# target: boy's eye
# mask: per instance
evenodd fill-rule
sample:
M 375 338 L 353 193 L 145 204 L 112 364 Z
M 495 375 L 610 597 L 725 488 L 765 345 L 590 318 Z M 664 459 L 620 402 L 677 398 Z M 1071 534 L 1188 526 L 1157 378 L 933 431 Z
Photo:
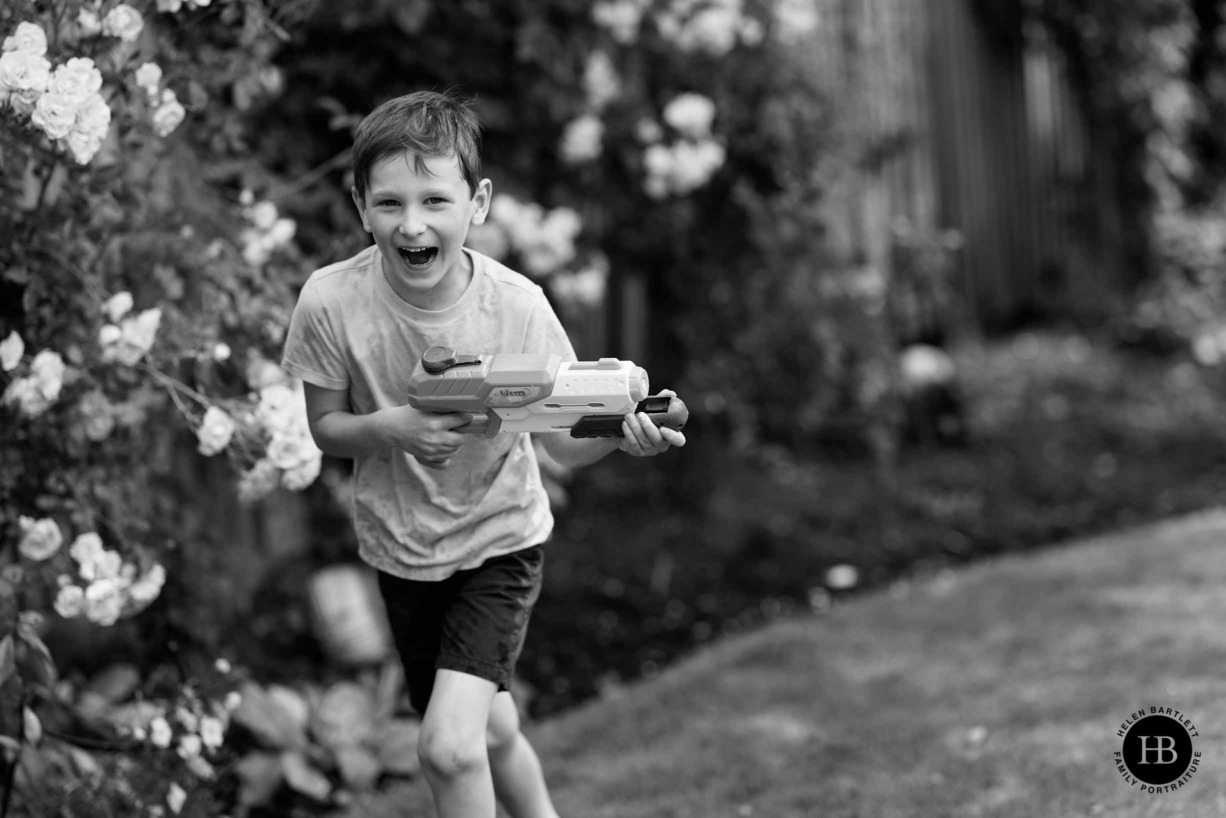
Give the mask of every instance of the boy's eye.
M 435 197 L 428 197 L 425 201 L 426 204 L 439 204 L 444 203 L 447 201 L 442 197 L 433 196 Z
M 389 207 L 394 206 L 398 203 L 394 200 L 386 199 L 378 202 L 378 206 L 385 207 Z

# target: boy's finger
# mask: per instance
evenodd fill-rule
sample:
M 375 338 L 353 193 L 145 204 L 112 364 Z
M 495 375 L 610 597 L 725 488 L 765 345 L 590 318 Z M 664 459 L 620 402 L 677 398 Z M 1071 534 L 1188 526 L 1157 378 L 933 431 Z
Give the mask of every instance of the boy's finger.
M 680 447 L 685 445 L 686 439 L 683 433 L 674 429 L 666 427 L 660 427 L 660 433 L 664 440 L 673 446 Z

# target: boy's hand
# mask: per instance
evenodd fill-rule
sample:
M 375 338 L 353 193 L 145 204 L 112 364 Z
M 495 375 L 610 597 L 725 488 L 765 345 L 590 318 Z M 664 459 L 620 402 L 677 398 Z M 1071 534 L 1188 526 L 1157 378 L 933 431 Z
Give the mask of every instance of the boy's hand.
M 472 413 L 445 413 L 423 412 L 407 405 L 391 410 L 395 413 L 391 443 L 412 455 L 423 465 L 437 469 L 445 468 L 467 439 L 465 434 L 456 430 L 473 420 Z
M 673 446 L 681 447 L 685 445 L 686 439 L 682 432 L 666 427 L 658 427 L 644 414 L 627 413 L 623 421 L 623 438 L 618 448 L 629 455 L 641 457 L 657 455 L 666 451 Z M 676 393 L 670 390 L 663 390 L 657 394 L 661 396 L 675 397 Z

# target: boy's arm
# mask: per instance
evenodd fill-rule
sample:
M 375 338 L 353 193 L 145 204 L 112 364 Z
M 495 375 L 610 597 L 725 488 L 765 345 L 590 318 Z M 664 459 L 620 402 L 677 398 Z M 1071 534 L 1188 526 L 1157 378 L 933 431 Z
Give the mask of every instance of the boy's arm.
M 686 441 L 683 432 L 665 427 L 657 427 L 645 415 L 628 413 L 623 420 L 621 438 L 576 439 L 564 434 L 544 434 L 539 437 L 547 453 L 561 464 L 572 468 L 588 465 L 619 449 L 629 455 L 642 457 L 660 454 L 675 446 L 684 446 Z M 674 392 L 664 389 L 659 395 L 675 396 Z
M 326 389 L 304 382 L 304 388 L 309 427 L 317 446 L 326 453 L 337 457 L 358 458 L 388 447 L 399 448 L 413 455 L 425 465 L 441 469 L 463 444 L 466 436 L 453 430 L 471 421 L 473 415 L 466 413 L 440 414 L 421 412 L 408 405 L 382 409 L 361 416 L 352 412 L 346 391 Z

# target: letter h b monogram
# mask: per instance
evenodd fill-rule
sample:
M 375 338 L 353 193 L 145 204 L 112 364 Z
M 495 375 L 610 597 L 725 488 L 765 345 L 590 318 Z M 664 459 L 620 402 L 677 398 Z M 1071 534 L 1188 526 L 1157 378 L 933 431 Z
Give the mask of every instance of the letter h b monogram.
M 1152 763 L 1165 764 L 1174 764 L 1179 757 L 1175 749 L 1175 739 L 1171 736 L 1138 736 L 1141 746 L 1141 754 L 1140 764 L 1150 764 L 1149 755 L 1151 751 L 1157 754 L 1157 761 Z M 1156 746 L 1149 746 L 1149 738 L 1155 738 Z

